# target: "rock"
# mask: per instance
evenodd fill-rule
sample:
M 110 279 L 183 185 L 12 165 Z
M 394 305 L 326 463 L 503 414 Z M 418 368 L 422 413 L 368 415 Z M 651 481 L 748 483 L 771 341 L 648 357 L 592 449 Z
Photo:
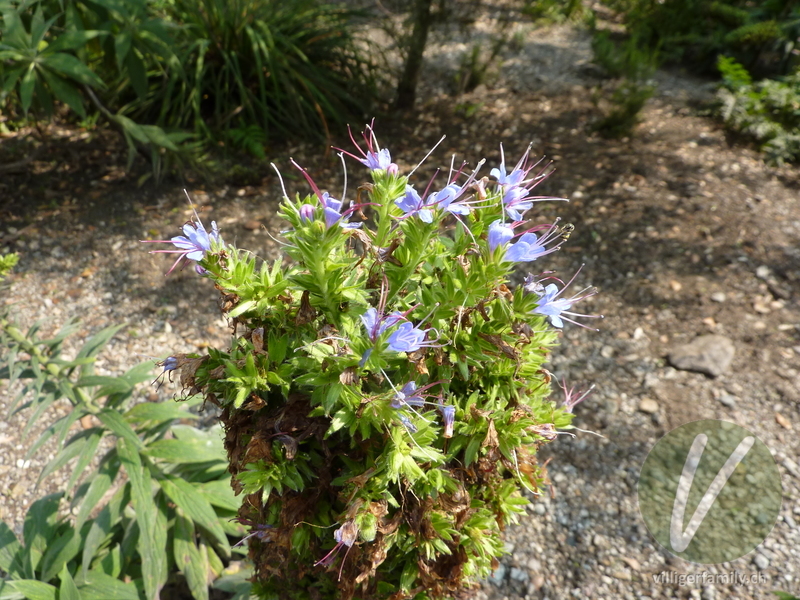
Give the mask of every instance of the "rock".
M 527 571 L 515 567 L 510 570 L 510 579 L 517 581 L 526 581 L 529 579 L 529 575 Z
M 764 280 L 769 278 L 771 274 L 769 267 L 765 265 L 760 265 L 756 270 L 756 276 L 760 279 Z
M 722 392 L 719 398 L 720 403 L 729 408 L 734 408 L 736 404 L 736 397 L 726 392 Z
M 759 570 L 763 570 L 769 567 L 770 562 L 768 558 L 764 555 L 760 553 L 757 553 L 754 558 L 753 561 L 756 566 Z
M 729 338 L 716 334 L 698 336 L 690 343 L 674 348 L 669 355 L 669 361 L 676 369 L 696 371 L 716 377 L 722 374 L 729 368 L 735 353 L 735 346 Z
M 500 586 L 503 582 L 506 573 L 506 569 L 505 564 L 501 563 L 497 568 L 492 574 L 489 578 L 489 581 L 495 585 Z
M 619 572 L 615 572 L 611 573 L 611 576 L 617 579 L 626 581 L 630 581 L 632 580 L 632 576 L 630 572 L 624 571 L 617 571 Z
M 658 403 L 654 400 L 650 398 L 643 398 L 639 404 L 638 410 L 644 413 L 649 414 L 654 414 L 658 412 L 659 408 Z
M 723 292 L 716 292 L 710 295 L 711 300 L 715 302 L 722 303 L 726 301 L 726 294 Z

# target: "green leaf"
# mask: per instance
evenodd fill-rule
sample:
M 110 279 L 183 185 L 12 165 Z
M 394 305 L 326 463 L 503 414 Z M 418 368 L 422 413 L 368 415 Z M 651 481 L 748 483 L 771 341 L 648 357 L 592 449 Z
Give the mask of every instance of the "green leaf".
M 174 402 L 155 403 L 145 402 L 136 405 L 129 410 L 124 415 L 126 421 L 137 423 L 142 423 L 151 421 L 160 423 L 171 420 L 194 419 L 198 419 L 197 415 L 190 413 L 181 406 Z
M 119 438 L 125 440 L 139 451 L 143 450 L 144 446 L 136 433 L 118 412 L 114 410 L 104 409 L 95 416 Z
M 66 50 L 74 50 L 82 48 L 90 40 L 102 35 L 108 35 L 109 32 L 97 30 L 73 30 L 58 34 L 60 35 L 45 49 L 44 53 L 54 53 Z
M 32 62 L 23 76 L 20 86 L 20 98 L 24 114 L 28 112 L 31 106 L 36 79 L 35 65 Z
M 208 583 L 209 567 L 207 554 L 199 550 L 195 542 L 195 530 L 191 519 L 183 516 L 179 510 L 175 517 L 174 536 L 174 559 L 179 570 L 184 574 L 188 586 L 195 600 L 207 600 L 209 596 L 208 591 Z
M 41 73 L 47 83 L 55 96 L 58 100 L 68 105 L 75 113 L 84 118 L 86 117 L 86 112 L 83 103 L 83 98 L 75 86 L 56 75 L 51 73 L 46 69 L 42 69 Z
M 76 358 L 96 357 L 99 352 L 119 330 L 126 326 L 125 324 L 106 327 L 94 335 L 86 341 L 77 355 Z M 92 374 L 88 371 L 84 370 L 81 375 L 87 375 Z
M 213 508 L 198 490 L 190 483 L 182 479 L 169 477 L 160 481 L 161 487 L 170 499 L 190 518 L 200 527 L 211 535 L 215 544 L 227 557 L 230 553 L 230 548 L 224 531 Z
M 165 531 L 157 531 L 158 509 L 153 499 L 150 475 L 146 467 L 142 465 L 136 446 L 132 444 L 126 438 L 118 440 L 117 449 L 122 465 L 128 475 L 131 485 L 131 498 L 140 532 L 137 546 L 142 562 L 142 573 L 146 598 L 150 600 L 157 600 L 160 591 L 167 577 L 167 561 L 165 544 L 159 544 L 159 540 L 165 535 Z
M 122 69 L 124 62 L 131 48 L 132 38 L 131 32 L 128 30 L 122 30 L 114 36 L 115 55 L 119 71 Z
M 54 535 L 56 521 L 58 516 L 59 502 L 64 493 L 54 493 L 39 499 L 30 506 L 24 520 L 23 529 L 23 540 L 27 552 L 28 564 L 26 564 L 26 575 L 32 576 L 39 566 L 42 557 Z
M 59 575 L 60 581 L 58 600 L 82 600 L 81 595 L 65 564 L 64 565 Z
M 125 66 L 130 79 L 131 84 L 140 99 L 145 99 L 148 91 L 148 85 L 146 69 L 144 62 L 135 52 L 130 52 L 125 59 Z
M 220 453 L 217 448 L 210 448 L 206 443 L 193 441 L 187 443 L 180 440 L 172 439 L 166 440 L 159 440 L 148 445 L 145 454 L 151 457 L 160 459 L 171 463 L 182 464 L 202 463 L 204 462 L 220 460 Z
M 75 387 L 99 387 L 95 394 L 97 398 L 116 393 L 126 393 L 132 390 L 132 386 L 126 381 L 119 377 L 87 375 L 80 378 L 75 385 Z
M 110 488 L 118 473 L 120 464 L 116 457 L 116 453 L 113 449 L 104 458 L 99 467 L 92 477 L 90 484 L 83 497 L 80 508 L 76 517 L 75 524 L 76 529 L 80 530 L 83 524 Z
M 60 528 L 61 532 L 56 538 L 49 541 L 47 549 L 42 559 L 40 579 L 44 581 L 49 581 L 55 578 L 59 571 L 80 552 L 82 540 L 77 531 L 72 527 L 67 524 L 63 524 Z
M 223 480 L 214 480 L 199 484 L 196 484 L 198 491 L 214 506 L 233 511 L 238 511 L 242 503 L 241 499 L 237 498 L 231 486 L 228 477 Z
M 103 507 L 98 515 L 93 521 L 84 541 L 84 546 L 82 556 L 82 576 L 86 577 L 94 557 L 100 547 L 118 523 L 123 509 L 130 503 L 130 494 L 131 486 L 129 481 L 117 491 L 107 505 Z
M 16 536 L 4 521 L 0 521 L 0 570 L 1 570 L 12 576 L 21 576 L 24 571 L 24 564 L 22 556 L 25 551 Z
M 144 597 L 138 588 L 141 584 L 141 580 L 137 579 L 136 584 L 132 583 L 125 583 L 102 572 L 95 570 L 90 570 L 79 584 L 82 600 L 140 600 Z
M 57 589 L 53 586 L 43 582 L 35 580 L 13 580 L 4 582 L 8 587 L 24 595 L 27 600 L 57 600 Z
M 42 57 L 42 64 L 47 67 L 63 75 L 80 83 L 93 87 L 105 88 L 104 82 L 82 62 L 77 58 L 71 55 L 64 53 L 56 53 Z M 115 326 L 118 331 L 121 326 Z

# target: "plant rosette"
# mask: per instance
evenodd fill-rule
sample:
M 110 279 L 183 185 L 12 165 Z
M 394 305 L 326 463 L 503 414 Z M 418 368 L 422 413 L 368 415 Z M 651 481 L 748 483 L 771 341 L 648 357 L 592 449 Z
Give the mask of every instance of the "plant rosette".
M 536 458 L 538 448 L 571 428 L 573 406 L 585 397 L 571 390 L 565 403 L 550 401 L 550 375 L 543 367 L 565 321 L 576 322 L 572 305 L 596 291 L 590 288 L 566 298 L 566 285 L 550 272 L 529 276 L 524 284 L 510 290 L 507 283 L 519 263 L 531 263 L 561 247 L 572 226 L 530 225 L 523 216 L 538 201 L 554 199 L 535 195 L 534 188 L 550 174 L 549 166 L 531 163 L 528 152 L 507 172 L 505 160 L 486 177 L 479 177 L 479 169 L 451 169 L 446 181 L 430 181 L 421 193 L 366 128 L 366 148 L 347 154 L 369 168 L 372 182 L 361 185 L 350 201 L 320 190 L 307 172 L 297 165 L 313 191 L 306 197 L 284 195 L 279 214 L 291 225 L 283 234 L 288 261 L 281 258 L 270 264 L 223 242 L 214 225 L 209 236 L 198 222 L 173 241 L 181 258 L 197 261 L 198 272 L 213 281 L 234 334 L 230 348 L 200 355 L 177 355 L 164 362 L 164 370 L 178 370 L 185 390 L 221 407 L 233 487 L 242 497 L 239 521 L 250 525 L 249 552 L 255 566 L 256 591 L 266 598 L 442 598 L 490 575 L 503 551 L 501 530 L 518 519 L 528 502 L 522 491 L 539 494 L 548 477 Z

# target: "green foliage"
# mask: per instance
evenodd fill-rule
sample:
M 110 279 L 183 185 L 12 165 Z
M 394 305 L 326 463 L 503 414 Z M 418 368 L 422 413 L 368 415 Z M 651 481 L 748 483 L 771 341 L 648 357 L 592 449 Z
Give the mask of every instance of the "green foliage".
M 656 0 L 627 0 L 608 3 L 623 14 L 629 33 L 638 37 L 646 47 L 659 49 L 665 61 L 685 64 L 694 70 L 712 74 L 718 54 L 729 54 L 747 66 L 748 70 L 762 74 L 786 73 L 791 70 L 793 53 L 800 31 L 800 7 L 791 0 L 771 0 L 755 3 L 744 0 L 671 0 L 667 2 Z
M 605 72 L 608 76 L 617 80 L 596 89 L 593 98 L 594 103 L 602 108 L 604 115 L 594 125 L 594 129 L 605 137 L 618 138 L 630 135 L 639 121 L 639 113 L 655 90 L 649 80 L 653 75 L 658 63 L 658 53 L 642 44 L 638 37 L 632 36 L 618 43 L 605 31 L 595 31 L 592 40 L 595 61 Z
M 260 158 L 266 141 L 303 136 L 320 139 L 327 135 L 329 123 L 342 123 L 367 109 L 374 95 L 374 70 L 353 34 L 352 20 L 359 14 L 352 10 L 311 0 L 288 3 L 277 0 L 180 0 L 169 2 L 94 0 L 88 2 L 39 0 L 4 0 L 0 5 L 0 105 L 6 110 L 19 110 L 27 118 L 52 118 L 58 101 L 72 109 L 82 120 L 99 113 L 124 136 L 129 147 L 129 162 L 139 153 L 151 161 L 154 178 L 200 161 L 202 145 L 229 139 Z
M 778 80 L 765 80 L 753 83 L 743 67 L 730 58 L 720 57 L 718 65 L 725 84 L 717 92 L 717 113 L 729 129 L 753 139 L 763 151 L 768 162 L 777 164 L 800 161 L 800 72 Z
M 223 310 L 236 327 L 230 348 L 181 362 L 181 378 L 188 390 L 222 406 L 230 468 L 243 499 L 238 517 L 253 528 L 250 546 L 259 593 L 264 597 L 307 598 L 311 589 L 320 598 L 441 598 L 457 592 L 468 581 L 487 577 L 503 548 L 500 531 L 523 515 L 524 489 L 539 493 L 545 477 L 536 460 L 537 449 L 571 426 L 572 412 L 549 401 L 549 376 L 543 367 L 558 334 L 536 310 L 542 300 L 539 292 L 505 287 L 515 266 L 502 247 L 489 247 L 487 233 L 503 219 L 502 186 L 483 183 L 466 186 L 462 200 L 482 193 L 480 207 L 456 218 L 430 199 L 431 223 L 398 207 L 410 181 L 392 168 L 372 170 L 372 181 L 360 187 L 361 203 L 340 214 L 326 194 L 284 199 L 279 212 L 292 226 L 284 233 L 289 259 L 266 263 L 234 246 L 212 246 L 199 263 L 221 294 Z M 372 219 L 361 228 L 347 227 L 346 219 L 356 219 L 352 210 L 369 207 Z M 418 327 L 419 345 L 397 346 L 396 334 Z
M 98 354 L 120 328 L 108 327 L 87 340 L 72 361 L 61 356 L 64 341 L 78 329 L 76 323 L 70 323 L 51 339 L 40 339 L 37 325 L 24 333 L 3 317 L 0 321 L 0 346 L 3 352 L 0 378 L 22 387 L 9 408 L 13 414 L 25 409 L 31 413 L 24 436 L 56 402 L 66 400 L 71 404 L 70 412 L 45 429 L 26 454 L 33 455 L 49 440 L 55 441 L 58 451 L 39 476 L 39 484 L 55 471 L 71 463 L 75 466 L 64 491 L 37 500 L 28 510 L 21 543 L 5 523 L 0 522 L 0 568 L 6 575 L 0 582 L 0 594 L 5 598 L 155 599 L 171 571 L 180 571 L 197 600 L 209 598 L 207 580 L 222 571 L 222 561 L 232 554 L 226 535 L 240 533 L 230 521 L 238 505 L 227 482 L 226 462 L 218 429 L 203 431 L 176 423 L 192 421 L 196 416 L 175 404 L 134 403 L 135 385 L 150 378 L 153 365 L 149 361 L 118 377 L 97 376 L 92 368 Z M 86 417 L 92 419 L 92 426 L 75 429 L 74 425 Z M 75 519 L 61 517 L 67 507 Z
M 9 254 L 0 255 L 0 281 L 7 277 L 16 265 L 19 259 L 19 255 L 15 253 L 7 253 Z
M 244 128 L 258 125 L 267 139 L 303 135 L 314 138 L 327 133 L 330 122 L 340 124 L 366 108 L 372 95 L 369 64 L 358 50 L 352 32 L 351 20 L 357 15 L 351 10 L 313 0 L 304 0 L 288 3 L 277 0 L 176 0 L 167 6 L 169 17 L 180 25 L 177 54 L 182 75 L 172 77 L 151 106 L 159 113 L 162 124 L 182 128 L 189 128 L 213 138 L 237 122 Z
M 588 11 L 581 0 L 525 0 L 525 4 L 522 11 L 538 22 L 543 23 L 560 23 L 572 20 L 578 20 L 586 15 Z

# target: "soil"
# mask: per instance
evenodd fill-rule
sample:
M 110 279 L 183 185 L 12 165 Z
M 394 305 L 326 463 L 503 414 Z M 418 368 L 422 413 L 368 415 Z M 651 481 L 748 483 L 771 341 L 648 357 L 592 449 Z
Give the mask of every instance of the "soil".
M 457 99 L 447 93 L 456 59 L 468 44 L 456 36 L 436 38 L 425 58 L 431 66 L 417 110 L 378 121 L 375 129 L 405 173 L 444 135 L 448 136 L 415 177 L 422 182 L 454 153 L 473 163 L 486 156 L 489 166 L 498 161 L 501 141 L 509 162 L 533 142 L 533 153 L 548 156 L 558 170 L 537 190 L 571 201 L 538 204 L 529 216 L 550 223 L 555 216 L 576 226 L 565 249 L 532 266 L 533 270 L 554 270 L 567 279 L 583 264 L 574 291 L 592 283 L 601 293 L 575 309 L 605 316 L 596 332 L 568 324 L 549 367 L 557 379 L 596 389 L 576 410 L 577 437 L 562 436 L 544 450 L 552 483 L 550 495 L 536 499 L 525 519 L 507 532 L 509 553 L 491 579 L 473 592 L 480 598 L 770 598 L 776 588 L 800 594 L 800 441 L 800 210 L 797 167 L 767 167 L 757 152 L 730 139 L 704 108 L 711 97 L 710 85 L 680 73 L 659 72 L 657 92 L 644 109 L 641 123 L 628 139 L 605 140 L 590 132 L 599 112 L 590 100 L 595 80 L 587 35 L 566 26 L 542 32 L 525 29 L 520 50 L 506 57 L 493 82 Z M 217 309 L 215 291 L 190 268 L 164 276 L 172 263 L 137 240 L 170 238 L 191 215 L 182 190 L 185 186 L 204 222 L 216 219 L 226 240 L 266 258 L 277 257 L 280 222 L 274 214 L 280 194 L 277 178 L 266 163 L 249 172 L 247 183 L 232 176 L 226 186 L 197 182 L 136 185 L 144 167 L 125 170 L 125 149 L 110 131 L 62 125 L 49 127 L 46 150 L 23 171 L 4 175 L 0 185 L 0 252 L 16 251 L 22 256 L 3 304 L 24 326 L 45 318 L 44 330 L 53 331 L 73 316 L 81 318 L 81 338 L 109 324 L 127 322 L 99 363 L 99 373 L 118 373 L 141 361 L 140 355 L 161 357 L 226 344 L 227 328 Z M 650 537 L 638 509 L 636 487 L 643 461 L 657 440 L 673 427 L 703 418 L 728 420 L 748 428 L 772 450 L 782 477 L 784 499 L 773 533 L 756 551 L 732 563 L 704 567 L 674 558 Z M 23 452 L 30 441 L 19 436 L 27 415 L 17 414 L 0 423 L 0 517 L 19 528 L 26 508 L 42 493 L 57 490 L 67 477 L 56 475 L 35 491 L 34 483 L 52 448 L 26 462 Z M 717 378 L 670 367 L 666 357 L 673 348 L 708 332 L 726 336 L 736 348 L 732 365 Z M 290 155 L 303 164 L 324 187 L 340 190 L 339 159 L 309 144 L 269 149 L 291 190 L 307 191 L 303 181 L 291 175 Z M 1 143 L 2 160 L 18 159 L 24 130 Z M 735 571 L 748 579 L 745 584 L 710 581 L 712 576 Z M 694 582 L 657 582 L 660 573 L 698 576 Z M 143 391 L 152 400 L 169 397 L 176 388 Z M 11 398 L 0 386 L 0 412 Z M 350 165 L 350 183 L 365 174 Z

